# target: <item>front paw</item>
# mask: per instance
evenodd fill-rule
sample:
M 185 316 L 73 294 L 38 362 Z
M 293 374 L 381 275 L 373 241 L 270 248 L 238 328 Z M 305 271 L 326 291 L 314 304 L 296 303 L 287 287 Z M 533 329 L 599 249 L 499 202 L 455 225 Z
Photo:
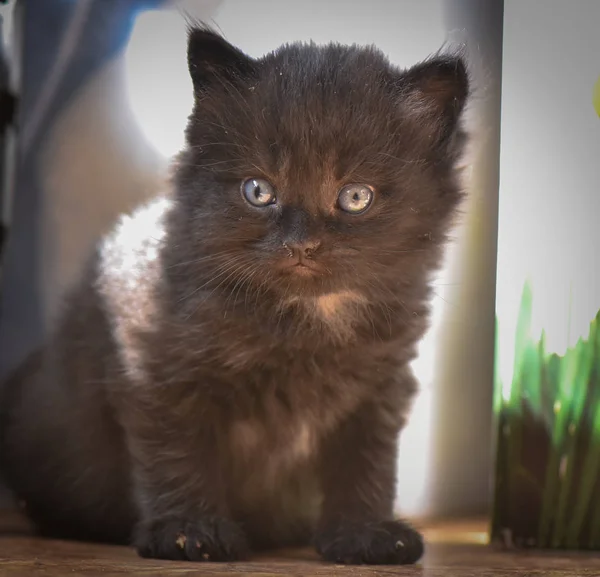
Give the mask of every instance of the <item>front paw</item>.
M 198 561 L 232 561 L 244 558 L 248 552 L 246 537 L 240 527 L 234 522 L 224 518 L 216 517 L 204 517 L 194 521 L 190 521 L 174 518 L 157 520 L 141 524 L 139 528 L 134 542 L 139 555 L 146 558 Z
M 316 538 L 316 548 L 319 554 L 327 561 L 336 563 L 357 565 L 362 564 L 412 564 L 417 562 L 421 557 L 424 551 L 423 539 L 419 533 L 408 525 L 400 521 L 384 521 L 386 522 L 360 523 L 343 522 L 320 531 Z

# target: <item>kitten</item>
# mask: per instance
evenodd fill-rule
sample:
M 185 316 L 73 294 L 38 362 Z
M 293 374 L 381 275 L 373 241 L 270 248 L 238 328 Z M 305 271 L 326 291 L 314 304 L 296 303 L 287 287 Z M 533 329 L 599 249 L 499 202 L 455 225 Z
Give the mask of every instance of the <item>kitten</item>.
M 189 31 L 188 56 L 196 103 L 187 128 L 187 146 L 176 162 L 172 191 L 125 217 L 101 243 L 80 286 L 72 293 L 54 336 L 6 386 L 2 450 L 5 472 L 43 535 L 134 544 L 142 557 L 220 561 L 241 559 L 252 549 L 313 543 L 325 560 L 344 563 L 414 563 L 423 555 L 423 541 L 415 529 L 393 517 L 398 436 L 417 386 L 408 366 L 427 325 L 430 274 L 439 266 L 446 235 L 462 195 L 455 168 L 465 141 L 460 119 L 468 94 L 468 72 L 460 56 L 437 56 L 406 71 L 395 68 L 375 48 L 289 44 L 258 60 L 251 59 L 212 31 L 198 26 Z

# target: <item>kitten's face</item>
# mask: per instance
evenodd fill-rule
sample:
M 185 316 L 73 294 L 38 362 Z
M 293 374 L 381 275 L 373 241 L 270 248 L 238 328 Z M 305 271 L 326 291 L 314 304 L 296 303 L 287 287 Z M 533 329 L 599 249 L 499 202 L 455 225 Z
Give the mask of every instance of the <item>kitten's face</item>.
M 460 197 L 453 172 L 459 147 L 457 123 L 467 94 L 467 75 L 460 59 L 433 60 L 405 73 L 394 69 L 377 50 L 335 46 L 320 48 L 310 45 L 285 47 L 257 61 L 248 58 L 214 34 L 196 29 L 190 36 L 189 59 L 196 92 L 196 105 L 187 131 L 189 149 L 184 152 L 178 174 L 180 197 L 192 216 L 194 251 L 202 258 L 203 279 L 210 284 L 240 291 L 265 288 L 291 299 L 349 292 L 370 301 L 426 275 Z

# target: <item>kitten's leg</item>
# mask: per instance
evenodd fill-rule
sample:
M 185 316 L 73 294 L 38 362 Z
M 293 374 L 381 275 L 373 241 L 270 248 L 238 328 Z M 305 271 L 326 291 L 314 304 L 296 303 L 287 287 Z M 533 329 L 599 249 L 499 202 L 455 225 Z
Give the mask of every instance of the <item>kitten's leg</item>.
M 423 555 L 423 542 L 420 534 L 408 525 L 393 518 L 397 454 L 397 435 L 402 419 L 397 415 L 398 403 L 391 403 L 389 396 L 380 401 L 363 405 L 327 440 L 323 448 L 321 467 L 321 477 L 324 494 L 324 502 L 316 540 L 317 551 L 328 561 L 351 564 L 414 564 Z
M 140 518 L 135 535 L 135 546 L 142 557 L 199 561 L 225 561 L 243 558 L 247 552 L 247 542 L 244 533 L 236 523 L 229 519 L 226 497 L 226 485 L 221 467 L 224 455 L 219 455 L 219 436 L 216 421 L 210 419 L 210 412 L 205 401 L 202 409 L 189 398 L 178 404 L 174 400 L 173 389 L 163 400 L 155 390 L 152 399 L 140 399 L 127 403 L 123 420 L 132 459 L 134 495 L 139 508 Z

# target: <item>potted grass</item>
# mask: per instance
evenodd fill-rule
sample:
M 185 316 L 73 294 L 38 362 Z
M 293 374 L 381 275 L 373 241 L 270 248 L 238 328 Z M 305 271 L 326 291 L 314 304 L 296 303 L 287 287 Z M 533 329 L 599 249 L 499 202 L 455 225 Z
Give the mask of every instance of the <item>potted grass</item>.
M 581 338 L 562 355 L 546 352 L 544 333 L 536 335 L 531 332 L 531 313 L 533 296 L 527 284 L 522 296 L 515 338 L 514 370 L 511 384 L 496 381 L 497 452 L 494 507 L 492 526 L 492 539 L 512 546 L 563 549 L 600 549 L 600 313 L 591 321 L 588 338 Z

